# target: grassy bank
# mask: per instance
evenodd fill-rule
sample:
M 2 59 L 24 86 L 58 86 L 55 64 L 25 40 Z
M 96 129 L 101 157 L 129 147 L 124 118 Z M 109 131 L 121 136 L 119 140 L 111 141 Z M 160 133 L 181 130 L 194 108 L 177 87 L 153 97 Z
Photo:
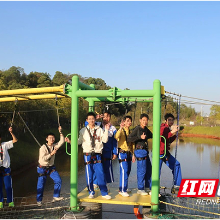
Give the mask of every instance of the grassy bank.
M 184 128 L 181 132 L 181 133 L 186 134 L 195 134 L 208 135 L 218 137 L 220 137 L 220 127 L 218 126 L 214 127 L 198 126 L 184 126 Z

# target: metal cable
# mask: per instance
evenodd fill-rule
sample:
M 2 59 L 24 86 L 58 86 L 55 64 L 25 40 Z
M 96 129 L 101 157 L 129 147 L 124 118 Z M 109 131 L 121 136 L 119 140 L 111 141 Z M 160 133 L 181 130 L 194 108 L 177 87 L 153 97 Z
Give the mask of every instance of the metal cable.
M 26 123 L 25 122 L 20 114 L 20 112 L 18 112 L 18 114 L 20 117 L 25 126 L 28 130 L 36 142 L 39 146 L 40 148 L 42 146 L 38 141 L 31 131 L 30 130 Z
M 176 137 L 176 141 L 175 156 L 174 170 L 173 175 L 173 183 L 171 191 L 172 193 L 174 192 L 175 194 L 174 181 L 175 183 L 176 173 L 175 175 L 176 167 L 176 163 L 177 159 L 176 161 L 177 153 L 178 139 L 178 135 L 179 131 L 177 129 Z M 180 110 L 180 106 L 181 94 L 179 97 L 179 101 L 177 103 L 177 126 L 179 126 L 179 120 Z

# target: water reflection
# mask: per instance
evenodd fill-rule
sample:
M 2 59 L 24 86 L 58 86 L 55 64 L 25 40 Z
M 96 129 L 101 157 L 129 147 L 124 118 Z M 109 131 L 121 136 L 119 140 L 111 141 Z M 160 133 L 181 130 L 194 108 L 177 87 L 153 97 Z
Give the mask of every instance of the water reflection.
M 218 178 L 218 174 L 220 155 L 220 141 L 211 139 L 191 138 L 181 138 L 178 143 L 177 158 L 181 164 L 182 174 L 183 178 Z M 32 168 L 17 176 L 13 176 L 13 180 L 14 196 L 16 197 L 21 196 L 36 195 L 37 176 L 36 167 L 32 167 Z M 69 193 L 70 189 L 70 157 L 64 151 L 62 154 L 56 155 L 56 165 L 58 172 L 59 172 L 63 182 L 62 185 L 62 193 Z M 83 149 L 79 148 L 79 154 L 78 187 L 79 191 L 86 187 L 85 178 L 85 167 L 84 169 L 82 150 Z M 163 165 L 162 169 L 161 180 L 161 185 L 169 187 L 173 186 L 172 185 L 172 174 L 169 168 Z M 132 164 L 132 168 L 131 175 L 129 179 L 129 188 L 137 188 L 136 167 L 136 163 Z M 111 187 L 119 187 L 119 164 L 117 160 L 113 164 L 115 180 Z M 53 182 L 48 178 L 45 189 L 45 193 L 52 193 L 53 186 Z M 175 150 L 176 144 L 175 142 L 171 145 L 171 149 L 170 151 L 172 155 L 175 155 Z M 153 141 L 149 142 L 150 150 L 152 147 L 152 142 Z M 150 153 L 151 156 L 151 150 Z

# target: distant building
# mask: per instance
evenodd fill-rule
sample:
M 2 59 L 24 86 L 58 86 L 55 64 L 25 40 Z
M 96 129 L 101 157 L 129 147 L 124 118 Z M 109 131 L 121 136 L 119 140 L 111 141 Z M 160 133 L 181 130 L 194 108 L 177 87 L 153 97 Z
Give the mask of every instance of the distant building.
M 194 125 L 196 124 L 192 121 L 190 121 L 190 125 Z

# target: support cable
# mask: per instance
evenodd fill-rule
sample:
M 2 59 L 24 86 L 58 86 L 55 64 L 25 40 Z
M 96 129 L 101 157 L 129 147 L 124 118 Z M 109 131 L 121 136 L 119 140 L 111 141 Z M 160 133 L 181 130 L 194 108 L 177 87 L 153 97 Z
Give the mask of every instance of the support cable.
M 177 130 L 176 137 L 176 141 L 175 156 L 174 170 L 173 177 L 173 182 L 172 186 L 171 193 L 175 193 L 175 189 L 174 184 L 176 176 L 176 172 L 175 174 L 176 168 L 177 154 L 178 138 L 179 130 Z M 180 94 L 179 99 L 177 103 L 177 125 L 179 128 L 179 124 L 180 108 L 180 104 L 181 96 Z
M 20 112 L 18 112 L 18 114 L 20 117 L 23 123 L 27 129 L 34 139 L 39 146 L 40 148 L 42 146 L 38 141 L 29 128 L 25 122 L 20 114 Z
M 55 97 L 56 101 L 56 105 L 57 117 L 58 123 L 58 127 L 60 127 L 60 121 L 59 116 L 58 105 L 58 101 L 57 94 Z
M 13 125 L 15 114 L 17 108 L 17 104 L 18 98 L 17 100 L 16 98 L 15 103 L 13 114 L 11 124 L 11 128 Z

